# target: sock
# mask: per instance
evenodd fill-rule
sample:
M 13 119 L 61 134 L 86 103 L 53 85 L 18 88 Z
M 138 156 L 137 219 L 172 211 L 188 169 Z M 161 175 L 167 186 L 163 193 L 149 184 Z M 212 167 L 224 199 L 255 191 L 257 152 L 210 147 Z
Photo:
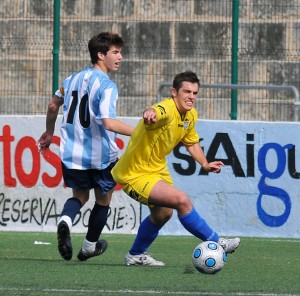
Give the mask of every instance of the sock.
M 203 241 L 205 241 L 209 240 L 217 242 L 219 238 L 218 234 L 210 228 L 208 224 L 206 222 L 197 212 L 194 208 L 193 208 L 190 213 L 180 217 L 178 217 L 181 223 L 185 228 L 187 230 L 192 234 L 197 237 Z
M 69 198 L 65 203 L 61 214 L 61 217 L 58 223 L 63 220 L 64 221 L 68 224 L 70 230 L 71 232 L 72 225 L 74 220 L 76 216 L 79 212 L 82 206 L 81 202 L 76 198 L 75 197 L 71 197 L 73 198 Z
M 158 235 L 159 231 L 161 227 L 154 225 L 150 220 L 148 215 L 142 222 L 139 227 L 137 235 L 133 244 L 129 252 L 132 255 L 136 255 L 144 253 L 155 239 Z
M 96 203 L 95 203 L 90 215 L 89 219 L 87 235 L 86 234 L 86 239 L 90 242 L 97 242 L 103 229 L 106 224 L 107 220 L 107 216 L 109 208 L 109 206 L 103 206 Z
M 91 253 L 95 251 L 96 242 L 91 242 L 86 239 L 84 239 L 82 247 L 83 252 L 86 254 L 87 254 Z
M 61 216 L 58 222 L 58 224 L 62 221 L 66 222 L 68 226 L 70 233 L 73 225 L 71 218 L 68 216 L 64 215 L 62 216 Z

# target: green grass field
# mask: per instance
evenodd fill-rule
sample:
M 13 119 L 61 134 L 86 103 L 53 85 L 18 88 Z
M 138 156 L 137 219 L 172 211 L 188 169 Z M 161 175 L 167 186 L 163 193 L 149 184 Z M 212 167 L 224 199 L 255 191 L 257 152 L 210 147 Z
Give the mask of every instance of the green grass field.
M 70 261 L 64 261 L 57 252 L 56 233 L 4 232 L 0 232 L 0 295 L 62 296 L 69 295 L 83 296 L 98 295 L 132 295 L 137 296 L 144 295 L 256 295 L 300 295 L 300 240 L 288 239 L 242 238 L 240 248 L 233 254 L 228 256 L 227 262 L 222 270 L 214 275 L 202 275 L 192 266 L 191 253 L 198 242 L 194 237 L 186 236 L 159 236 L 149 251 L 154 257 L 165 262 L 167 266 L 163 267 L 124 266 L 124 256 L 133 241 L 134 235 L 102 235 L 110 243 L 107 251 L 102 256 L 92 258 L 85 262 L 78 262 L 76 257 L 84 235 L 73 234 L 72 239 L 74 250 L 74 258 Z M 35 241 L 51 244 L 34 244 Z

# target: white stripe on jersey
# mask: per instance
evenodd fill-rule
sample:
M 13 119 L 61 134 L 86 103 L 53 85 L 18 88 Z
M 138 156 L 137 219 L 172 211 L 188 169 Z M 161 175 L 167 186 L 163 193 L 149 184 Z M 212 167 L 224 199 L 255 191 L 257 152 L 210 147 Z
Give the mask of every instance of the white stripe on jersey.
M 112 93 L 113 89 L 111 87 L 110 89 L 106 89 L 104 92 L 104 96 L 103 101 L 100 107 L 101 109 L 102 118 L 107 118 L 109 113 L 110 107 L 110 100 Z

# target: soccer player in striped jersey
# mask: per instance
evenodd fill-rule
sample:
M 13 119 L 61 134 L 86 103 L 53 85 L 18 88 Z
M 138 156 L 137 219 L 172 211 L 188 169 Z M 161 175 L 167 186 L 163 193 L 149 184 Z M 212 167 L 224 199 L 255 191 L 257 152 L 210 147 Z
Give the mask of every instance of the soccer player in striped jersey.
M 72 188 L 72 197 L 65 202 L 57 228 L 58 248 L 61 256 L 66 260 L 71 260 L 73 252 L 70 234 L 75 217 L 79 213 L 82 206 L 89 200 L 90 190 L 94 189 L 95 203 L 89 218 L 87 234 L 83 242 L 82 247 L 77 256 L 78 260 L 83 261 L 95 256 L 101 255 L 107 249 L 107 241 L 99 239 L 107 220 L 107 216 L 112 195 L 116 183 L 111 175 L 111 170 L 117 162 L 118 150 L 116 143 L 116 133 L 130 136 L 134 128 L 116 118 L 116 106 L 118 98 L 118 89 L 116 84 L 109 78 L 108 73 L 118 71 L 122 60 L 122 55 L 121 51 L 124 44 L 123 39 L 117 34 L 106 32 L 101 32 L 89 41 L 88 46 L 92 65 L 80 71 L 73 74 L 64 81 L 62 86 L 55 94 L 49 103 L 46 118 L 46 130 L 38 141 L 40 153 L 44 153 L 51 143 L 59 108 L 63 105 L 63 117 L 61 127 L 60 155 L 65 186 Z
M 194 72 L 186 71 L 175 76 L 172 89 L 172 97 L 162 101 L 145 110 L 143 115 L 143 119 L 139 122 L 132 135 L 126 150 L 112 171 L 113 176 L 127 194 L 134 199 L 149 206 L 150 215 L 142 221 L 133 245 L 125 257 L 125 265 L 139 265 L 164 266 L 164 263 L 153 258 L 147 251 L 149 247 L 158 235 L 161 228 L 171 217 L 174 208 L 177 212 L 179 221 L 193 235 L 204 241 L 211 240 L 220 243 L 226 253 L 231 253 L 238 247 L 240 242 L 239 238 L 228 239 L 219 237 L 218 233 L 214 231 L 198 213 L 193 206 L 192 202 L 186 194 L 173 186 L 172 179 L 167 167 L 166 157 L 178 143 L 182 142 L 193 158 L 208 172 L 219 173 L 224 164 L 220 161 L 208 162 L 199 143 L 199 137 L 195 128 L 198 117 L 194 106 L 200 85 L 199 79 Z

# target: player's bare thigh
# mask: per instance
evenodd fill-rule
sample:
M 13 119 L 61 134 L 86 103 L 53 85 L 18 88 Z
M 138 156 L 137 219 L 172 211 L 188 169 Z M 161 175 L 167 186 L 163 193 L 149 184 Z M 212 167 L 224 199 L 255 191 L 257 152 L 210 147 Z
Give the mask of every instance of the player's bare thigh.
M 179 216 L 185 215 L 191 211 L 193 206 L 190 200 L 185 193 L 175 187 L 168 184 L 161 180 L 156 183 L 151 190 L 150 195 L 148 200 L 150 204 L 176 209 Z

